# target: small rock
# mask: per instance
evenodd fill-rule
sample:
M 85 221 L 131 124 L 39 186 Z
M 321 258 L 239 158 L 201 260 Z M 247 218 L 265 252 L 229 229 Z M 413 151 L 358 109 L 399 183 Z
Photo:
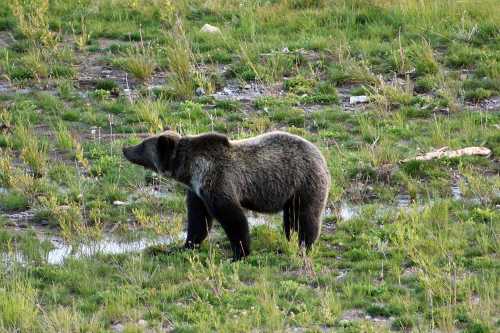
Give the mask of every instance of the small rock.
M 49 222 L 46 220 L 42 220 L 38 223 L 42 226 L 46 226 L 49 225 Z
M 361 95 L 363 96 L 351 96 L 349 102 L 351 105 L 363 103 L 367 103 L 369 100 L 368 96 Z
M 344 319 L 340 319 L 342 320 L 339 320 L 338 324 L 340 325 L 338 326 L 345 327 L 346 327 L 350 325 L 351 323 L 351 321 Z
M 205 90 L 201 87 L 197 87 L 199 88 L 196 88 L 195 92 L 196 96 L 200 97 L 201 96 L 205 95 Z
M 139 320 L 137 324 L 140 326 L 144 327 L 147 326 L 147 321 L 146 321 L 142 319 L 140 320 Z
M 113 203 L 113 205 L 118 206 L 123 206 L 128 204 L 128 203 L 123 201 L 115 200 Z
M 18 224 L 18 226 L 20 229 L 24 229 L 28 228 L 28 225 L 25 223 L 22 223 Z
M 157 89 L 161 89 L 162 87 L 162 85 L 151 85 L 147 87 L 148 92 L 149 91 Z
M 209 24 L 205 24 L 200 30 L 201 32 L 213 34 L 217 33 L 221 33 L 220 29 L 217 27 L 213 26 Z
M 247 90 L 251 89 L 251 85 L 249 84 L 245 84 L 243 88 L 243 89 Z
M 285 47 L 282 49 L 282 53 L 289 53 L 290 52 L 288 48 L 289 47 Z
M 336 278 L 337 281 L 341 281 L 344 280 L 347 274 L 347 271 L 340 271 L 338 276 Z
M 125 327 L 123 324 L 119 323 L 118 324 L 112 325 L 111 328 L 113 332 L 117 332 L 120 333 L 124 331 Z

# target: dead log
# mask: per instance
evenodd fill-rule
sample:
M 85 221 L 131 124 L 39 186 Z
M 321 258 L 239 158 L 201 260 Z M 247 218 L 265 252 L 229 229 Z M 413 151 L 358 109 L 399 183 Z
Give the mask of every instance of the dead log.
M 491 150 L 485 147 L 468 147 L 460 149 L 455 150 L 451 150 L 447 147 L 443 147 L 439 149 L 416 157 L 406 159 L 401 161 L 401 163 L 405 163 L 410 161 L 417 160 L 426 161 L 435 159 L 448 158 L 452 158 L 464 156 L 488 156 L 491 154 Z

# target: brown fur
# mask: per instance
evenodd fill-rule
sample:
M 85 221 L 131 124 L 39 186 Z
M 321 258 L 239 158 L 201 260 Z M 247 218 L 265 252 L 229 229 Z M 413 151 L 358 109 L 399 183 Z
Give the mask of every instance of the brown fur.
M 264 213 L 275 213 L 283 210 L 284 228 L 288 240 L 293 231 L 299 232 L 299 242 L 309 249 L 319 235 L 321 224 L 321 216 L 324 209 L 330 185 L 330 177 L 326 163 L 319 150 L 311 143 L 297 136 L 282 132 L 272 132 L 248 139 L 231 141 L 224 135 L 213 133 L 181 137 L 175 132 L 168 131 L 147 139 L 137 146 L 124 148 L 124 155 L 130 161 L 170 177 L 184 184 L 189 188 L 187 197 L 188 215 L 188 235 L 185 247 L 197 246 L 205 239 L 211 227 L 213 217 L 220 222 L 229 238 L 233 249 L 235 260 L 248 255 L 250 250 L 248 226 L 243 208 Z

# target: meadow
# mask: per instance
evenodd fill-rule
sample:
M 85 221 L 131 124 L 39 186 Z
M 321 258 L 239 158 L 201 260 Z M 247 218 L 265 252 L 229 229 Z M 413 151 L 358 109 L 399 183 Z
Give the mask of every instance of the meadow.
M 0 332 L 457 332 L 480 333 L 500 331 L 500 8 L 499 0 L 246 0 L 238 1 L 208 0 L 8 0 L 0 2 Z M 185 135 L 216 131 L 238 140 L 276 129 L 300 135 L 317 145 L 325 155 L 333 180 L 320 238 L 310 255 L 303 253 L 294 242 L 287 242 L 282 231 L 281 216 L 250 216 L 253 255 L 233 264 L 229 244 L 217 222 L 208 240 L 197 251 L 181 251 L 185 225 L 185 190 L 179 185 L 125 161 L 120 149 L 168 127 Z M 468 156 L 420 161 L 411 158 L 442 148 L 457 149 L 472 146 L 490 148 L 490 156 Z M 219 28 L 208 32 L 201 28 L 206 24 Z

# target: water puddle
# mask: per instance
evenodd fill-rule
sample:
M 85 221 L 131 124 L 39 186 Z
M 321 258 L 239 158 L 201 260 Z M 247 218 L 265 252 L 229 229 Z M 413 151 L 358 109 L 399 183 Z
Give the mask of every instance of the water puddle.
M 11 90 L 12 88 L 11 84 L 8 82 L 4 81 L 0 81 L 0 92 L 7 92 Z
M 41 253 L 41 255 L 49 265 L 60 265 L 70 258 L 78 259 L 81 258 L 86 258 L 98 255 L 112 255 L 128 253 L 135 253 L 140 252 L 150 247 L 168 245 L 185 238 L 186 234 L 182 233 L 176 236 L 162 236 L 151 238 L 144 238 L 133 241 L 126 241 L 113 235 L 105 235 L 102 239 L 72 244 L 65 241 L 61 238 L 56 236 L 46 236 L 37 235 L 40 241 L 50 242 L 52 248 L 45 253 Z M 29 261 L 21 251 L 16 250 L 9 253 L 2 253 L 0 256 L 0 261 L 8 262 L 14 262 L 23 264 Z M 44 251 L 40 247 L 40 252 Z
M 401 210 L 406 211 L 413 208 L 420 210 L 427 206 L 430 203 L 415 203 L 415 201 L 409 194 L 401 193 L 396 196 L 395 204 L 360 204 L 356 205 L 345 201 L 340 204 L 337 209 L 327 209 L 325 212 L 325 217 L 331 216 L 335 214 L 335 210 L 338 218 L 343 221 L 348 221 L 358 216 L 366 209 L 373 209 L 375 215 L 378 215 L 391 212 L 397 212 Z M 451 187 L 452 200 L 457 201 L 462 201 L 464 200 L 461 189 L 458 182 L 454 182 Z M 471 199 L 471 201 L 475 201 L 475 199 Z
M 175 236 L 162 236 L 143 238 L 132 241 L 127 241 L 115 235 L 111 234 L 105 235 L 102 239 L 77 242 L 74 243 L 68 242 L 55 235 L 49 235 L 39 230 L 36 234 L 38 241 L 50 243 L 51 250 L 43 251 L 40 246 L 40 257 L 44 258 L 45 262 L 51 265 L 62 265 L 69 258 L 75 259 L 92 257 L 98 255 L 112 255 L 128 253 L 137 253 L 151 247 L 169 245 L 175 242 L 182 241 L 186 238 L 187 234 L 183 232 Z M 15 263 L 25 264 L 30 260 L 20 249 L 16 249 L 9 253 L 0 253 L 0 262 Z M 248 221 L 251 228 L 263 225 L 273 226 L 270 221 L 264 214 L 248 214 Z
M 31 221 L 35 216 L 36 215 L 36 211 L 31 209 L 29 210 L 23 211 L 6 214 L 1 214 L 1 216 L 11 223 L 16 224 L 18 223 Z
M 455 200 L 461 200 L 462 198 L 462 192 L 459 185 L 457 184 L 455 184 L 451 186 L 452 199 L 453 198 Z
M 171 193 L 164 191 L 162 191 L 162 189 L 157 187 L 148 187 L 143 189 L 137 193 L 140 195 L 149 196 L 153 197 L 157 199 L 163 199 L 173 195 Z
M 412 201 L 411 196 L 408 194 L 398 194 L 396 198 L 398 208 L 407 208 L 411 205 Z
M 128 242 L 121 240 L 114 236 L 109 235 L 100 240 L 98 240 L 73 246 L 65 242 L 59 238 L 53 238 L 49 240 L 54 248 L 50 250 L 47 256 L 47 264 L 59 265 L 64 263 L 65 259 L 70 258 L 78 258 L 91 257 L 99 254 L 106 255 L 112 255 L 128 253 L 135 253 L 140 252 L 150 247 L 155 246 L 169 245 L 181 239 L 185 238 L 185 233 L 182 233 L 177 236 L 163 236 L 148 239 L 146 238 Z
M 351 205 L 346 202 L 342 202 L 339 213 L 341 220 L 346 221 L 351 219 L 358 215 L 360 213 L 362 206 L 360 205 Z
M 247 215 L 247 220 L 250 227 L 251 228 L 259 226 L 264 225 L 272 226 L 271 222 L 267 216 L 262 214 L 256 214 L 250 213 L 248 214 Z
M 451 186 L 451 193 L 453 200 L 462 200 L 463 198 L 463 194 L 460 185 L 461 180 L 465 181 L 465 179 L 461 177 L 459 176 L 461 175 L 455 175 L 453 178 Z

